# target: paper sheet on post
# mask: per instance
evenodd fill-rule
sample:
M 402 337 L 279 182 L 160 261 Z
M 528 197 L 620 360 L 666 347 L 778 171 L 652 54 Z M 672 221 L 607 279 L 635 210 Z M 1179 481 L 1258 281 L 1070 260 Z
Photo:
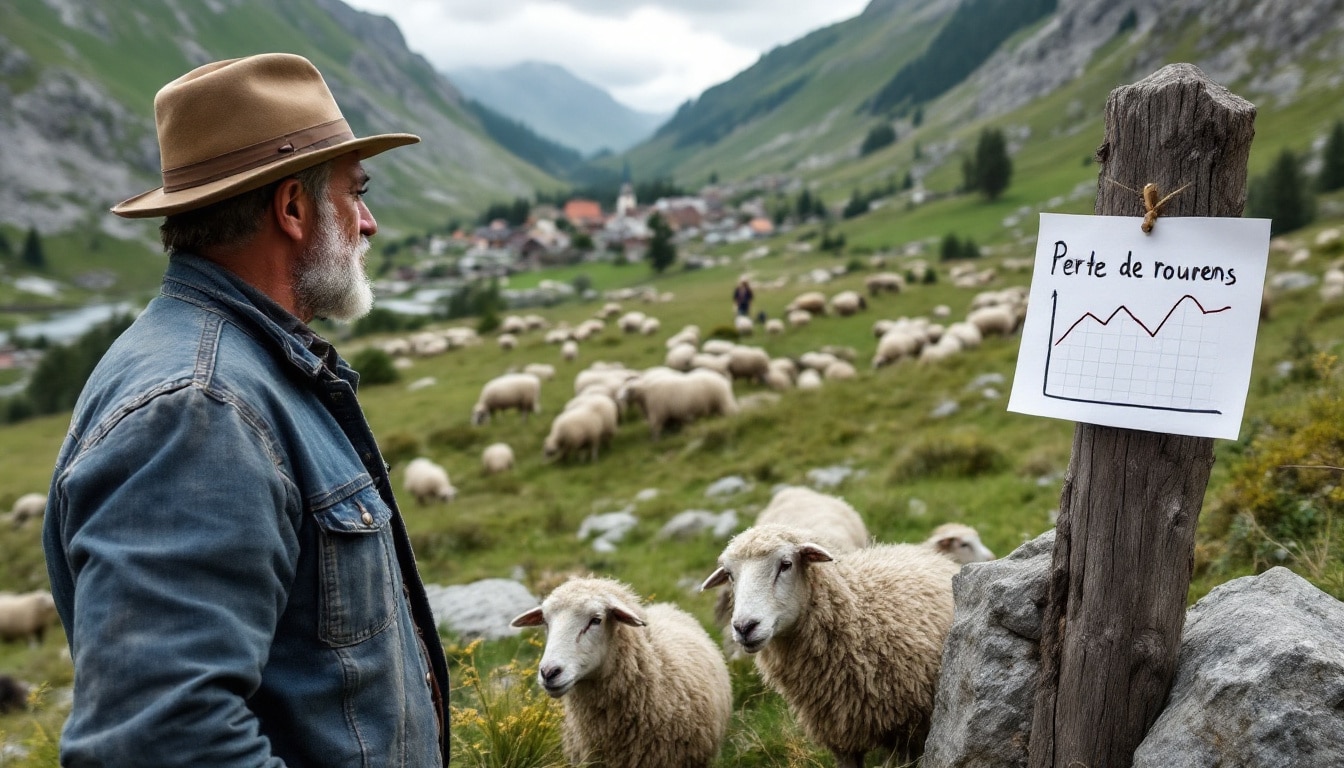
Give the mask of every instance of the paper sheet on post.
M 1102 425 L 1184 435 L 1237 439 L 1250 379 L 1268 253 L 1269 221 L 1265 219 L 1195 218 L 1159 218 L 1151 234 L 1142 233 L 1140 218 L 1043 213 L 1018 361 L 1008 410 Z

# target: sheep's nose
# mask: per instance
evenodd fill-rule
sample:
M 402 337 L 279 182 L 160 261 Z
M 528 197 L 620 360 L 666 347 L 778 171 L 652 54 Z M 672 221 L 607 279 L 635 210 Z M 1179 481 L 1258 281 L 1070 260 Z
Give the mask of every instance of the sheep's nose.
M 552 683 L 563 671 L 563 667 L 559 665 L 542 665 L 539 670 L 544 683 Z
M 755 629 L 759 626 L 760 622 L 756 620 L 745 620 L 747 621 L 734 622 L 733 626 L 739 637 L 743 639 L 749 639 L 753 633 Z

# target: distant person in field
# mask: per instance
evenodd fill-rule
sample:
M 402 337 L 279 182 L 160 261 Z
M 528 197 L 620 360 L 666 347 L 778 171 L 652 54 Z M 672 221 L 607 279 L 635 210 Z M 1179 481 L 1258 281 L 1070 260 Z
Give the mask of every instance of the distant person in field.
M 447 673 L 443 651 L 383 459 L 356 398 L 357 376 L 331 345 L 308 326 L 315 317 L 349 321 L 368 313 L 373 299 L 363 259 L 377 225 L 364 200 L 370 179 L 361 161 L 420 139 L 401 133 L 355 138 L 321 75 L 307 59 L 286 53 L 207 63 L 163 87 L 154 102 L 164 186 L 117 204 L 112 211 L 125 218 L 165 217 L 160 235 L 169 257 L 161 292 L 106 354 L 84 388 L 54 469 L 43 538 L 49 576 L 75 667 L 72 709 L 59 745 L 62 766 L 442 766 L 448 760 Z
M 748 280 L 743 277 L 734 289 L 733 300 L 737 315 L 742 316 L 750 317 L 750 313 L 751 305 L 754 295 Z

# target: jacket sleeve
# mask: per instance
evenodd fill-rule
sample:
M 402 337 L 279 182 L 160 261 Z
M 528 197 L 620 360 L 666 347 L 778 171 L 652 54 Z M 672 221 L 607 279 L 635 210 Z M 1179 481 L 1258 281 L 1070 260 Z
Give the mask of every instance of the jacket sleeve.
M 246 702 L 258 689 L 272 639 L 295 573 L 298 553 L 296 490 L 281 471 L 270 441 L 241 407 L 190 386 L 155 397 L 126 416 L 83 449 L 56 480 L 62 515 L 60 533 L 74 585 L 73 626 L 67 627 L 76 671 L 73 708 L 61 739 L 62 766 L 281 766 Z

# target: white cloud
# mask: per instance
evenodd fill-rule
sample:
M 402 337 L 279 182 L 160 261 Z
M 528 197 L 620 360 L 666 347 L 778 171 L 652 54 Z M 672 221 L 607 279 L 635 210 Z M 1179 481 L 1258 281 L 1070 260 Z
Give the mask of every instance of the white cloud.
M 728 80 L 774 46 L 793 41 L 815 29 L 860 13 L 867 0 L 790 0 L 786 12 L 776 0 L 652 0 L 634 5 L 598 0 L 346 0 L 353 6 L 394 18 L 410 45 L 442 70 L 470 67 L 498 68 L 529 60 L 557 63 L 579 77 L 604 88 L 624 104 L 647 111 L 669 111 L 713 85 Z

